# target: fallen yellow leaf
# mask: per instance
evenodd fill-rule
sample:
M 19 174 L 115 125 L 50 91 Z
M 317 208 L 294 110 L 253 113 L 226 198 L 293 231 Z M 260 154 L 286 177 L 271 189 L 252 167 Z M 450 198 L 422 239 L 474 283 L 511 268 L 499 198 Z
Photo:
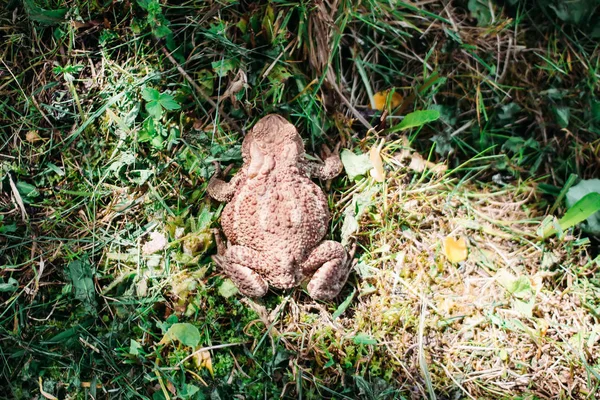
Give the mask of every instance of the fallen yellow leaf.
M 383 168 L 383 165 L 380 153 L 380 149 L 377 145 L 371 148 L 369 153 L 369 157 L 373 167 L 370 171 L 371 176 L 378 182 L 384 182 L 385 178 L 385 172 Z
M 373 95 L 373 102 L 375 109 L 382 111 L 385 107 L 387 102 L 388 97 L 391 91 L 389 88 L 388 90 L 378 92 Z M 391 95 L 390 102 L 390 106 L 392 109 L 397 107 L 403 102 L 403 97 L 399 93 L 394 91 Z
M 457 263 L 466 260 L 468 254 L 467 243 L 464 237 L 460 237 L 457 239 L 449 236 L 444 239 L 444 252 L 449 261 L 453 263 Z
M 211 376 L 214 376 L 214 374 L 212 366 L 212 360 L 209 351 L 200 351 L 202 352 L 194 353 L 194 358 L 193 356 L 194 363 L 198 369 L 205 368 L 210 372 Z

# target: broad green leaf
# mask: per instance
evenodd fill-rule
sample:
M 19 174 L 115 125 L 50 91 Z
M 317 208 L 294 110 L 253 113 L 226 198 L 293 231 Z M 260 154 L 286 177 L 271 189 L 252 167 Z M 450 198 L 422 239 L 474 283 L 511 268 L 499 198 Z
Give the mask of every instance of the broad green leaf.
M 173 96 L 167 93 L 161 93 L 159 97 L 159 102 L 164 109 L 169 110 L 175 110 L 180 109 L 180 104 L 176 102 Z
M 146 104 L 146 110 L 149 114 L 158 119 L 162 117 L 163 111 L 163 109 L 161 105 L 158 101 L 151 101 L 147 103 Z
M 159 91 L 153 88 L 152 88 L 147 87 L 142 90 L 142 96 L 144 100 L 149 101 L 158 101 L 160 97 L 160 95 Z
M 345 170 L 350 180 L 355 180 L 357 177 L 366 175 L 370 169 L 374 168 L 373 167 L 368 154 L 362 154 L 358 155 L 347 149 L 343 149 L 341 152 L 340 157 Z
M 194 227 L 195 232 L 196 231 L 202 231 L 207 230 L 210 226 L 211 225 L 214 214 L 213 212 L 210 212 L 210 208 L 207 206 L 203 206 L 197 218 L 197 223 Z
M 572 0 L 568 1 L 554 1 L 553 4 L 546 5 L 553 10 L 558 18 L 565 22 L 573 24 L 583 24 L 590 19 L 590 18 L 594 13 L 594 9 L 598 6 L 598 2 L 595 0 Z
M 228 279 L 225 279 L 221 285 L 220 285 L 218 290 L 220 295 L 226 298 L 230 297 L 238 293 L 238 289 L 232 281 Z
M 15 292 L 18 288 L 19 284 L 17 280 L 11 277 L 7 280 L 9 281 L 5 283 L 0 279 L 0 293 L 5 292 L 11 293 Z
M 569 188 L 566 194 L 566 205 L 568 209 L 564 216 L 560 220 L 556 222 L 553 216 L 546 217 L 538 230 L 538 234 L 544 239 L 555 234 L 560 231 L 563 231 L 581 223 L 581 229 L 584 231 L 594 235 L 600 235 L 600 179 L 592 179 L 588 180 L 583 180 L 579 183 Z
M 203 69 L 196 73 L 196 80 L 205 90 L 209 95 L 213 92 L 214 84 L 214 79 L 215 75 L 210 71 L 207 69 Z
M 93 311 L 96 306 L 95 293 L 92 270 L 90 264 L 86 262 L 76 260 L 69 263 L 67 267 L 67 273 L 71 281 L 74 291 L 75 298 L 83 303 L 85 307 L 88 311 Z
M 496 275 L 496 280 L 509 292 L 516 297 L 520 298 L 524 298 L 529 295 L 533 294 L 533 289 L 530 282 L 529 278 L 525 276 L 516 277 L 506 270 L 502 268 Z
M 153 32 L 155 36 L 159 39 L 164 37 L 167 36 L 172 33 L 171 29 L 166 26 L 162 25 L 158 26 L 153 27 Z
M 69 10 L 65 8 L 53 10 L 47 10 L 40 7 L 36 4 L 35 0 L 24 0 L 23 2 L 24 8 L 30 20 L 37 22 L 44 25 L 56 25 L 64 21 L 65 16 L 68 11 Z
M 511 103 L 504 105 L 501 107 L 501 111 L 498 115 L 499 119 L 504 120 L 513 120 L 516 118 L 516 114 L 517 114 L 521 111 L 521 107 L 516 103 L 512 102 Z
M 419 110 L 409 114 L 405 116 L 401 123 L 389 129 L 389 132 L 395 132 L 409 129 L 422 126 L 428 123 L 438 120 L 440 117 L 440 112 L 437 110 Z
M 373 345 L 377 344 L 377 340 L 371 336 L 365 333 L 358 333 L 358 334 L 354 336 L 353 340 L 355 344 L 372 345 Z
M 186 346 L 194 348 L 197 347 L 200 342 L 201 337 L 198 328 L 193 325 L 189 323 L 174 323 L 168 330 L 163 338 L 159 344 L 165 344 L 169 341 L 177 341 Z
M 581 222 L 586 221 L 586 223 L 582 225 L 582 229 L 587 232 L 597 235 L 600 235 L 600 193 L 596 192 L 592 192 L 587 194 L 574 204 L 572 206 L 559 221 L 561 228 L 565 230 Z
M 8 224 L 2 223 L 1 219 L 0 222 L 0 234 L 12 233 L 16 232 L 17 228 L 16 223 Z
M 199 397 L 196 396 L 196 393 L 200 391 L 200 388 L 194 385 L 185 383 L 183 386 L 183 389 L 178 393 L 181 398 L 184 399 L 193 399 L 200 398 L 200 399 L 204 398 L 203 396 Z
M 39 192 L 35 186 L 26 182 L 18 181 L 16 184 L 16 186 L 20 195 L 24 197 L 37 197 L 39 194 Z

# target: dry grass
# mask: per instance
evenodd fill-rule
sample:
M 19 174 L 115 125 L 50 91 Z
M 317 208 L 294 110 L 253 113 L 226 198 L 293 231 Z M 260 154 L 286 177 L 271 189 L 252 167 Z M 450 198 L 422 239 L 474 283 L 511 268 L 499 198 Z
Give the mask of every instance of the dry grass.
M 376 190 L 370 212 L 361 221 L 359 240 L 365 245 L 353 284 L 359 289 L 352 308 L 336 320 L 323 305 L 306 302 L 306 298 L 292 297 L 283 316 L 275 324 L 288 349 L 297 352 L 300 365 L 313 358 L 322 368 L 330 358 L 336 361 L 326 368 L 329 383 L 343 381 L 342 365 L 353 358 L 356 373 L 368 377 L 385 376 L 416 399 L 428 397 L 453 398 L 532 398 L 551 399 L 592 398 L 598 395 L 600 331 L 596 312 L 583 306 L 594 302 L 600 291 L 581 277 L 594 275 L 600 266 L 597 258 L 592 262 L 585 242 L 570 236 L 546 244 L 537 239 L 536 230 L 546 210 L 540 208 L 534 181 L 523 182 L 517 187 L 437 179 L 411 180 L 412 173 L 405 168 L 392 167 L 385 184 L 370 183 Z M 515 277 L 527 277 L 535 296 L 533 314 L 529 318 L 515 308 L 512 296 L 498 280 L 509 272 Z M 469 253 L 466 261 L 455 264 L 448 262 L 441 243 L 446 236 L 462 236 L 467 238 Z M 377 344 L 362 346 L 352 341 L 359 332 L 376 339 Z
M 33 1 L 43 9 L 70 9 L 67 18 L 45 26 L 14 1 L 0 13 L 0 284 L 18 282 L 0 293 L 0 399 L 40 397 L 40 377 L 45 391 L 60 398 L 74 396 L 145 398 L 179 396 L 193 385 L 206 397 L 387 399 L 394 398 L 599 398 L 600 284 L 597 277 L 600 262 L 588 240 L 572 235 L 541 241 L 536 232 L 544 215 L 561 213 L 561 202 L 543 194 L 557 194 L 574 173 L 583 178 L 595 177 L 600 163 L 599 120 L 589 111 L 598 103 L 599 45 L 578 27 L 540 13 L 526 1 L 510 7 L 497 0 L 475 2 L 489 5 L 490 20 L 481 27 L 468 9 L 471 1 L 357 2 L 339 0 L 306 2 L 179 2 L 150 1 L 163 20 L 153 20 L 143 1 L 86 3 L 75 0 Z M 315 303 L 299 290 L 271 293 L 259 303 L 222 292 L 223 278 L 211 263 L 211 230 L 197 222 L 204 211 L 211 210 L 207 225 L 218 226 L 218 206 L 203 195 L 215 160 L 239 165 L 239 127 L 249 128 L 258 117 L 271 112 L 281 112 L 297 126 L 310 150 L 327 141 L 362 153 L 386 139 L 382 154 L 387 174 L 385 181 L 337 179 L 326 188 L 335 215 L 331 235 L 348 239 L 344 220 L 359 210 L 358 265 L 337 303 Z M 161 344 L 164 331 L 176 318 L 201 330 L 201 345 L 210 348 L 214 374 L 186 362 L 193 349 Z M 168 111 L 149 132 L 144 87 L 175 96 L 182 109 Z M 408 112 L 440 108 L 444 118 L 410 132 L 407 140 L 390 131 Z M 77 282 L 67 265 L 83 262 L 94 280 L 88 291 L 97 308 L 76 297 Z M 443 241 L 447 237 L 466 237 L 469 253 L 467 260 L 453 264 L 445 256 Z M 368 108 L 375 93 L 393 89 L 403 97 L 400 106 L 381 112 Z M 142 248 L 153 230 L 164 233 L 170 244 L 159 254 L 143 254 Z M 170 26 L 174 41 L 152 39 L 156 22 Z M 452 170 L 445 174 L 407 150 L 409 141 L 424 157 Z M 565 128 L 554 114 L 557 108 L 571 116 Z M 521 306 L 534 297 L 531 316 Z M 507 289 L 517 281 L 521 287 L 517 294 Z M 220 75 L 220 62 L 232 68 Z

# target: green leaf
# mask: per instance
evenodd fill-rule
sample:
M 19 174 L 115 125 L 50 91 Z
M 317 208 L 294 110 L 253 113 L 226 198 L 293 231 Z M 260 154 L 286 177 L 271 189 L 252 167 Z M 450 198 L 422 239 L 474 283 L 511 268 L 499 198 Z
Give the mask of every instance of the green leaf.
M 142 96 L 144 100 L 149 101 L 158 101 L 160 98 L 160 94 L 158 90 L 151 88 L 147 87 L 142 90 Z
M 516 297 L 521 299 L 526 298 L 532 294 L 533 292 L 529 278 L 525 276 L 521 276 L 507 284 L 506 288 L 510 293 Z
M 2 223 L 0 219 L 0 234 L 12 233 L 16 232 L 17 228 L 16 223 L 8 224 Z
M 199 397 L 195 397 L 196 393 L 200 391 L 200 388 L 194 385 L 185 383 L 183 386 L 183 390 L 182 390 L 178 393 L 181 397 L 183 399 L 190 399 L 197 398 Z M 200 399 L 204 398 L 205 397 L 201 396 Z
M 472 17 L 478 20 L 477 26 L 489 26 L 492 20 L 492 16 L 491 14 L 490 7 L 487 1 L 477 0 L 469 0 L 468 8 L 471 13 L 471 17 Z
M 362 154 L 358 155 L 347 149 L 343 149 L 341 152 L 340 157 L 346 173 L 351 181 L 358 177 L 366 175 L 373 167 L 368 154 Z
M 223 77 L 227 76 L 228 72 L 233 71 L 238 66 L 238 62 L 234 59 L 225 59 L 217 61 L 211 63 L 212 67 L 214 71 L 218 77 Z
M 548 4 L 548 7 L 553 10 L 558 18 L 565 22 L 575 24 L 582 24 L 588 20 L 589 20 L 598 4 L 597 0 L 572 0 L 568 1 L 556 1 L 555 4 Z
M 220 295 L 226 298 L 228 298 L 238 293 L 238 289 L 235 285 L 230 279 L 225 279 L 221 285 L 220 285 L 218 290 Z
M 206 206 L 203 206 L 197 219 L 197 223 L 195 227 L 195 231 L 203 231 L 207 230 L 210 226 L 211 225 L 214 214 L 213 212 L 210 212 L 210 207 Z
M 0 293 L 5 292 L 11 293 L 15 292 L 18 288 L 19 284 L 17 280 L 11 277 L 12 278 L 9 278 L 7 283 L 4 283 L 1 279 L 0 282 Z
M 333 314 L 332 317 L 333 320 L 337 319 L 340 316 L 344 313 L 351 303 L 353 299 L 356 292 L 355 288 L 352 293 L 341 303 Z
M 354 336 L 353 340 L 355 344 L 369 345 L 373 345 L 377 344 L 377 340 L 371 336 L 365 333 L 358 333 L 358 334 Z
M 438 120 L 440 117 L 440 112 L 437 110 L 419 110 L 409 114 L 405 116 L 401 123 L 389 129 L 389 132 L 395 132 L 410 129 L 415 127 L 419 127 L 431 122 Z
M 165 93 L 161 93 L 159 97 L 159 102 L 164 109 L 169 110 L 175 110 L 180 109 L 180 104 L 176 102 L 173 96 L 169 94 Z
M 354 193 L 351 204 L 344 209 L 344 219 L 341 230 L 341 242 L 343 246 L 349 244 L 351 237 L 359 230 L 359 221 L 362 216 L 373 204 L 373 197 L 378 190 L 377 186 L 373 185 L 364 192 Z
M 207 69 L 203 69 L 196 73 L 196 79 L 199 84 L 203 87 L 208 95 L 212 94 L 214 87 L 214 78 L 215 76 L 212 71 L 210 71 Z
M 64 21 L 65 16 L 68 10 L 65 8 L 53 10 L 47 10 L 40 7 L 36 4 L 35 0 L 24 0 L 23 4 L 26 12 L 30 20 L 37 22 L 44 25 L 50 25 L 48 26 L 56 25 Z
M 535 305 L 535 297 L 531 296 L 527 301 L 519 299 L 515 299 L 513 305 L 514 310 L 518 312 L 522 315 L 527 318 L 532 318 L 533 316 L 533 309 Z
M 592 192 L 585 195 L 572 206 L 559 221 L 560 227 L 565 230 L 581 222 L 586 221 L 586 223 L 582 225 L 582 229 L 587 232 L 591 233 L 595 235 L 600 235 L 600 193 L 596 192 Z M 570 192 L 575 186 L 568 191 Z
M 141 350 L 143 349 L 142 345 L 140 344 L 136 341 L 132 339 L 130 339 L 130 345 L 129 354 L 134 355 L 139 355 Z
M 19 181 L 16 184 L 17 189 L 19 193 L 22 197 L 37 197 L 39 194 L 39 192 L 35 186 L 25 182 Z
M 95 293 L 92 270 L 89 263 L 76 260 L 69 263 L 67 267 L 67 273 L 75 292 L 74 294 L 76 299 L 81 301 L 84 305 L 87 311 L 91 312 L 95 309 L 96 305 Z
M 535 299 L 536 295 L 534 289 L 531 285 L 530 279 L 526 276 L 515 277 L 515 276 L 505 269 L 501 269 L 496 275 L 496 280 L 514 297 L 513 308 L 522 315 L 531 319 L 533 310 L 535 303 Z
M 568 107 L 560 106 L 556 106 L 552 108 L 554 109 L 553 110 L 558 123 L 561 128 L 567 128 L 569 124 L 570 110 Z
M 161 25 L 162 26 L 154 26 L 153 28 L 153 32 L 155 36 L 159 39 L 167 36 L 172 33 L 171 29 L 169 27 Z
M 177 341 L 186 346 L 194 348 L 197 347 L 200 342 L 201 337 L 198 328 L 193 325 L 189 323 L 175 323 L 169 328 L 164 337 L 160 342 L 164 344 L 168 340 L 173 341 Z
M 163 109 L 161 105 L 158 101 L 151 101 L 147 103 L 146 104 L 146 110 L 149 114 L 158 119 L 162 117 L 163 111 Z
M 512 102 L 511 103 L 504 105 L 501 107 L 501 111 L 498 115 L 498 118 L 502 120 L 513 120 L 516 118 L 516 114 L 517 114 L 521 111 L 521 107 L 516 103 Z

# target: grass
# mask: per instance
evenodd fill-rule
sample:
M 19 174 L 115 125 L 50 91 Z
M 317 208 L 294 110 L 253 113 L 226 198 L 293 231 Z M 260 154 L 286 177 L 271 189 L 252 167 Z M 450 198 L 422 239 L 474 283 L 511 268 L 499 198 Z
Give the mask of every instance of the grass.
M 537 233 L 545 216 L 564 214 L 561 190 L 580 179 L 597 177 L 600 118 L 597 1 L 577 1 L 569 12 L 553 1 L 361 2 L 160 2 L 153 0 L 108 3 L 56 0 L 12 0 L 0 12 L 0 398 L 149 398 L 153 399 L 256 398 L 400 399 L 405 398 L 597 398 L 600 374 L 600 295 L 598 241 L 573 229 L 543 241 Z M 210 261 L 221 205 L 209 200 L 204 189 L 214 170 L 213 162 L 240 165 L 240 145 L 244 132 L 264 114 L 280 112 L 297 126 L 311 155 L 323 144 L 339 143 L 359 156 L 378 147 L 385 177 L 378 181 L 366 170 L 353 180 L 346 174 L 324 185 L 333 213 L 330 238 L 358 242 L 357 265 L 339 298 L 330 303 L 313 302 L 302 289 L 273 292 L 258 302 L 240 296 Z M 419 110 L 438 110 L 440 119 L 404 130 L 400 124 L 406 115 Z M 469 257 L 452 264 L 445 238 L 464 237 Z M 393 89 L 385 106 L 375 107 L 375 95 Z M 156 252 L 146 251 L 153 238 L 168 240 Z M 361 169 L 360 158 L 345 160 L 346 171 Z

